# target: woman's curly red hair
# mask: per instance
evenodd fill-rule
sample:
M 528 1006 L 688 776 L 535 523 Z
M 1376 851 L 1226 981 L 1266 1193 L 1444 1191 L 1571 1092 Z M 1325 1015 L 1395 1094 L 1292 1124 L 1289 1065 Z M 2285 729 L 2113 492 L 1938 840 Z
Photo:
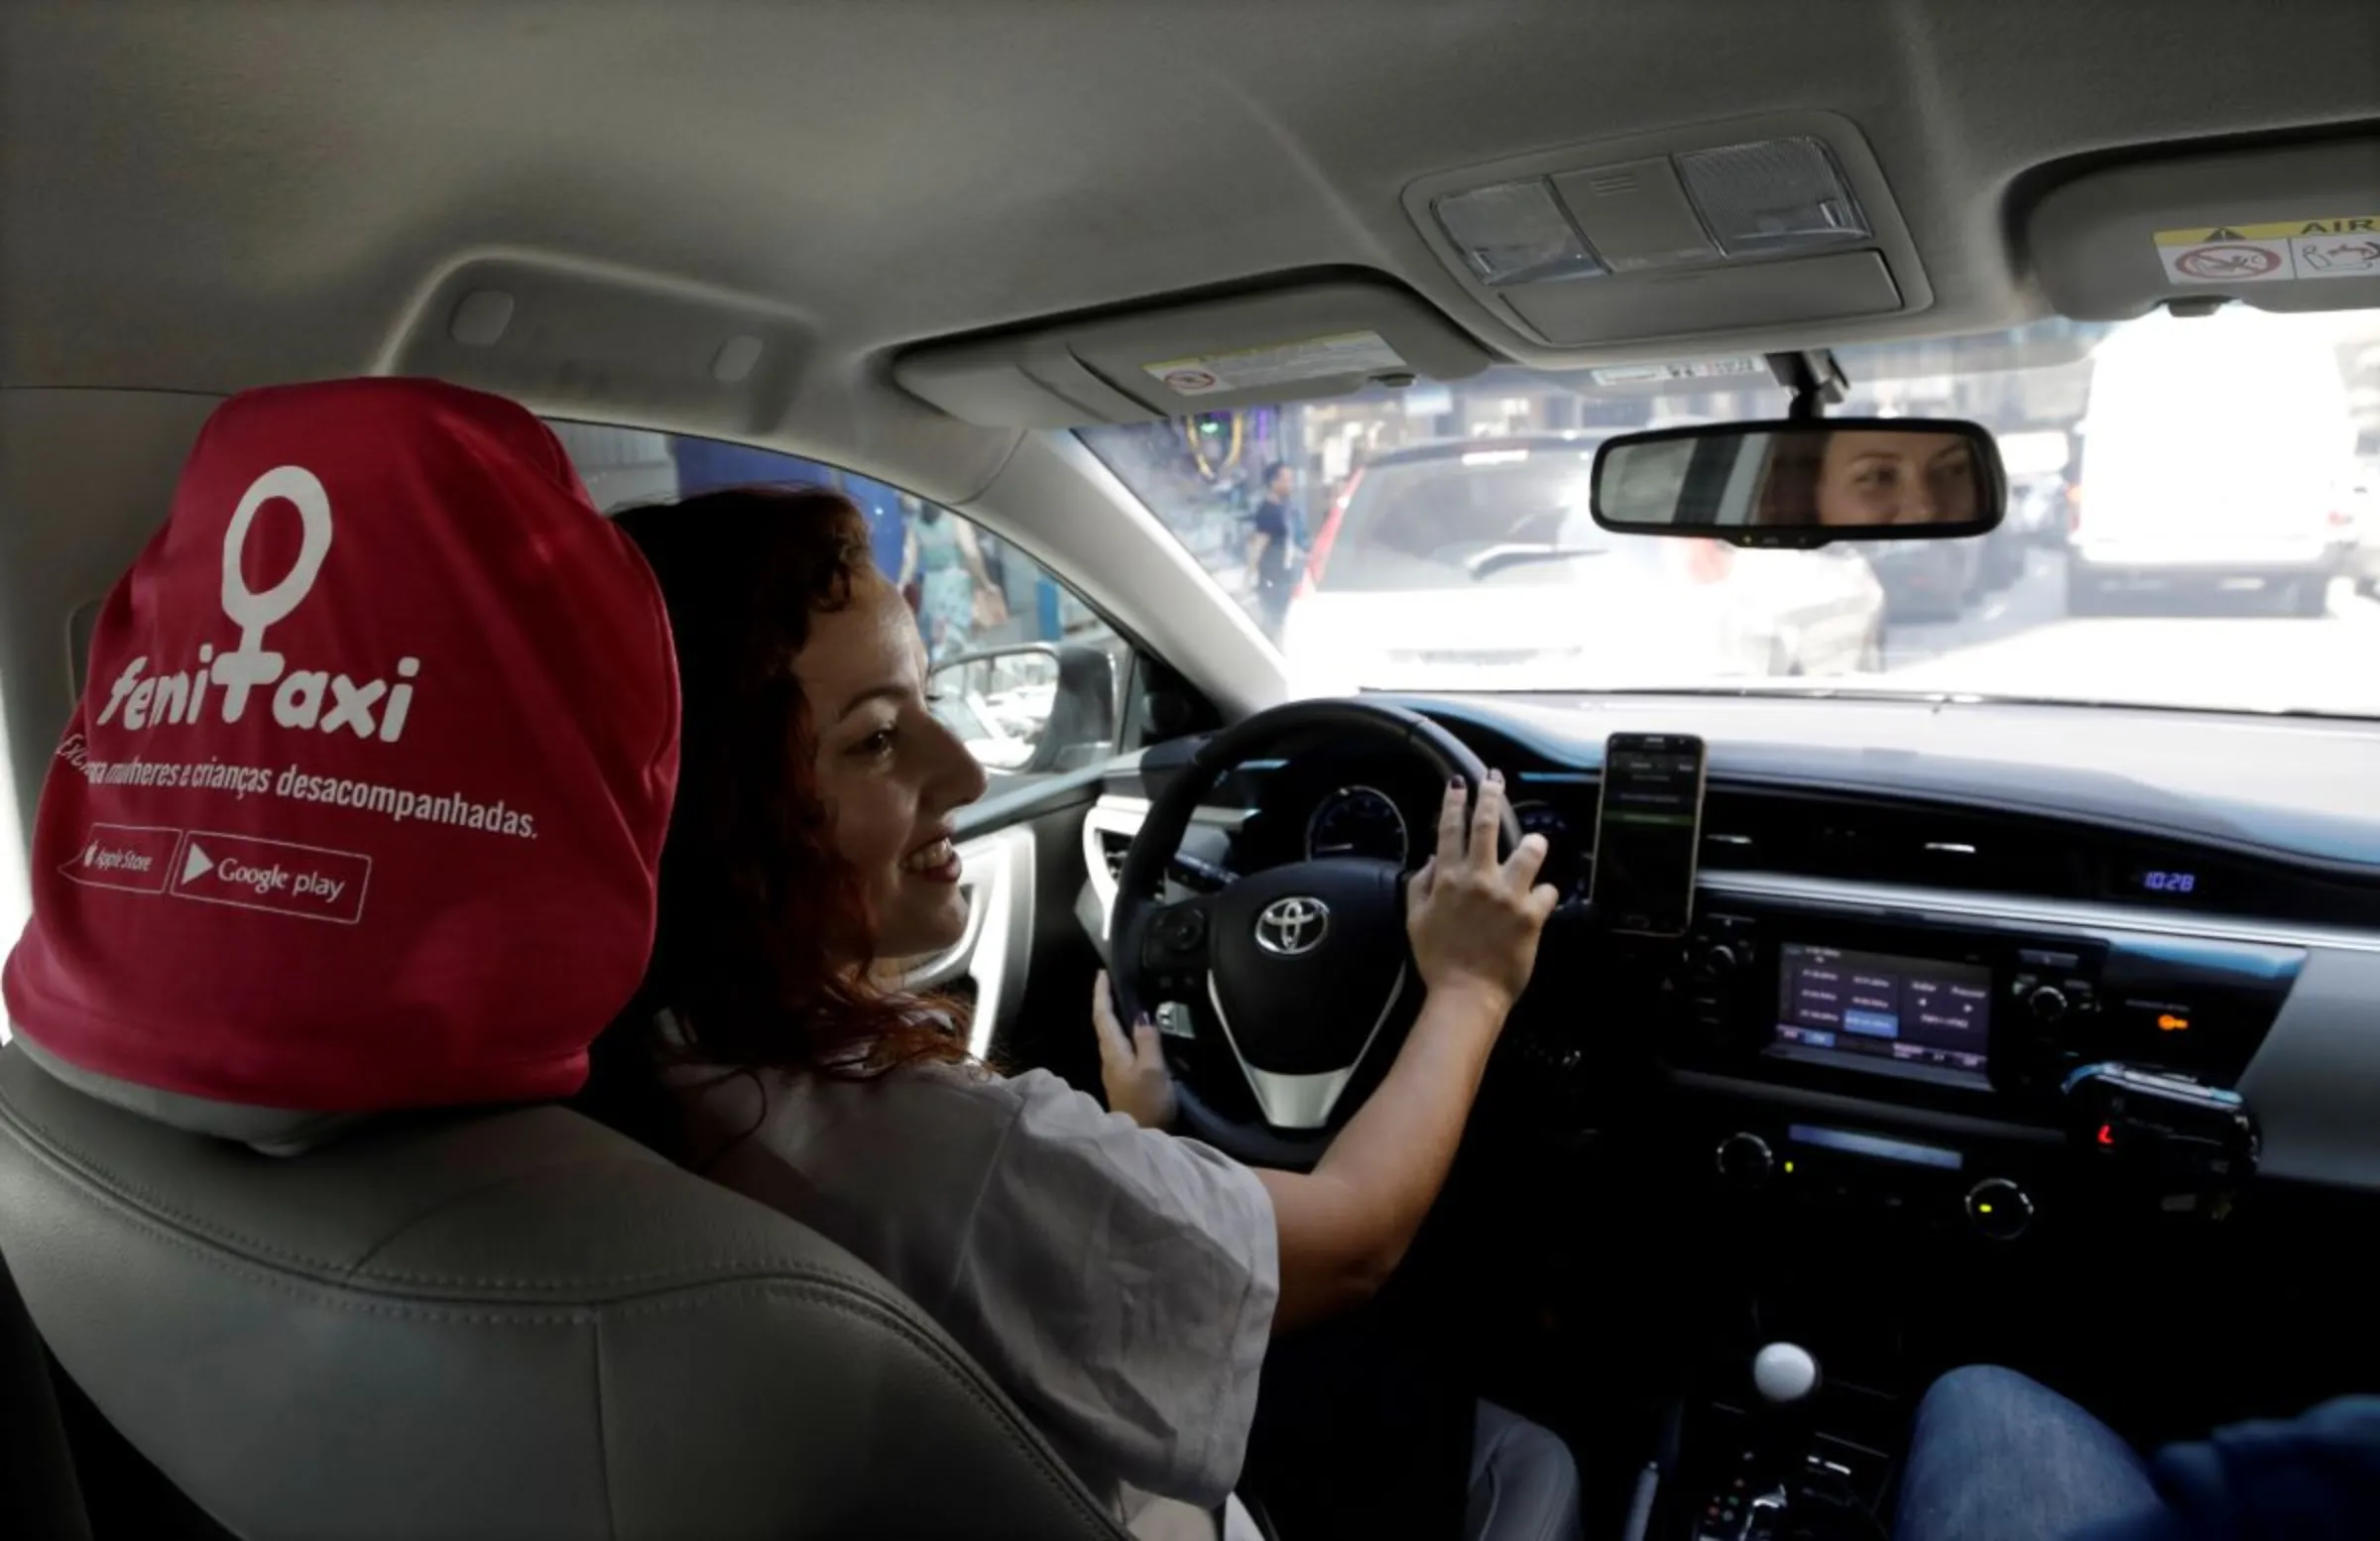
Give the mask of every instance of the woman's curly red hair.
M 636 1001 L 595 1046 L 593 1074 L 582 1107 L 662 1149 L 677 1143 L 658 1072 L 673 1059 L 744 1071 L 774 1070 L 862 1080 L 920 1059 L 963 1060 L 967 1051 L 956 1007 L 881 988 L 869 977 L 876 936 L 859 874 L 835 852 L 831 813 L 816 789 L 811 712 L 791 666 L 808 640 L 812 616 L 848 607 L 861 584 L 885 581 L 873 565 L 867 523 L 850 499 L 822 487 L 735 489 L 626 511 L 617 521 L 644 553 L 658 580 L 673 633 L 682 703 L 679 782 L 661 862 L 658 914 L 653 958 Z M 676 1017 L 680 1042 L 666 1042 L 655 1022 L 663 1010 Z

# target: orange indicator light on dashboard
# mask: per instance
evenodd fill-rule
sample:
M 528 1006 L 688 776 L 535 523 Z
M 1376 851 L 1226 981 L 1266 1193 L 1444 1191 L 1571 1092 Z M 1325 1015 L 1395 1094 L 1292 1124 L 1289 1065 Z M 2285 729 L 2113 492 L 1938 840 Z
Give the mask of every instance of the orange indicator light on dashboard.
M 2157 1019 L 2157 1025 L 2160 1031 L 2169 1032 L 2187 1031 L 2190 1026 L 2190 1020 L 2187 1016 L 2170 1012 L 2162 1012 Z

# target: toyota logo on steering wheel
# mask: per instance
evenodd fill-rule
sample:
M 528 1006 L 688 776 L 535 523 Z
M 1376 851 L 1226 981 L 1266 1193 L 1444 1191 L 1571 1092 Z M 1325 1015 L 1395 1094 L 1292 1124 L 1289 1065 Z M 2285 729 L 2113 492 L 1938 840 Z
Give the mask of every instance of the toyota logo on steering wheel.
M 1328 929 L 1330 909 L 1321 899 L 1301 894 L 1276 899 L 1261 910 L 1255 921 L 1254 934 L 1259 948 L 1276 955 L 1292 958 L 1310 952 L 1320 945 Z

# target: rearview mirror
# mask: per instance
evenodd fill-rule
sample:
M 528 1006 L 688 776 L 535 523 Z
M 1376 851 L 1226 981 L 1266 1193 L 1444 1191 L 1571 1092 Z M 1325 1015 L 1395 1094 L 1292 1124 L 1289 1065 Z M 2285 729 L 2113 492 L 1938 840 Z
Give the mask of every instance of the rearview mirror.
M 1594 465 L 1591 510 L 1597 525 L 1615 532 L 1721 538 L 1741 545 L 1811 546 L 1830 541 L 1957 537 L 1982 534 L 1998 527 L 2005 513 L 2006 477 L 1993 436 L 1979 425 L 1960 419 L 1842 418 L 1700 425 L 1616 436 L 1602 443 Z

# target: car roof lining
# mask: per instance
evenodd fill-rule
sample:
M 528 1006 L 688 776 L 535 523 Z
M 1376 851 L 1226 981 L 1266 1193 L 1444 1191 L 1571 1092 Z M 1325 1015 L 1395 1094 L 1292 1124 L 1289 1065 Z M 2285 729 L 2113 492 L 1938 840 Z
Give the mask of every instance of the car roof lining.
M 1095 26 L 1069 0 L 909 0 L 880 7 L 694 0 L 636 8 L 516 0 L 434 10 L 355 0 L 297 6 L 117 0 L 104 8 L 36 0 L 0 11 L 0 385 L 220 391 L 401 366 L 510 391 L 537 410 L 738 438 L 827 455 L 953 503 L 983 488 L 1014 446 L 1017 428 L 959 423 L 898 388 L 892 360 L 913 346 L 1277 275 L 1363 271 L 1418 296 L 1499 353 L 1517 348 L 1433 252 L 1402 201 L 1426 178 L 1539 152 L 1824 106 L 1871 146 L 1932 295 L 1913 314 L 1706 336 L 1696 354 L 2000 329 L 2048 309 L 2009 196 L 2059 161 L 2165 144 L 2366 123 L 2374 118 L 2380 9 L 2352 0 L 2263 8 L 2206 0 L 2082 7 L 2026 0 L 1818 0 L 1783 14 L 1759 0 L 1689 6 L 1563 0 L 1469 6 L 1299 1 L 1103 9 Z M 491 350 L 438 346 L 422 306 L 472 264 L 511 262 L 545 285 L 516 297 L 515 334 Z M 705 381 L 724 324 L 780 349 L 747 382 Z M 570 324 L 539 320 L 549 293 Z

